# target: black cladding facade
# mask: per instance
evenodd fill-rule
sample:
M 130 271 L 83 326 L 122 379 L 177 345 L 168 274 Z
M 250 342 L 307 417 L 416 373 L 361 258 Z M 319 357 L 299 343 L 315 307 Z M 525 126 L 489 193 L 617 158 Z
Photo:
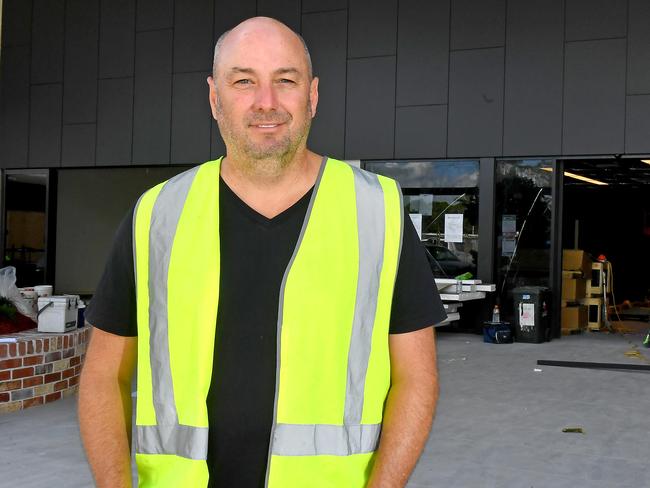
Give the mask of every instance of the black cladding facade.
M 646 0 L 293 0 L 155 0 L 3 0 L 0 120 L 0 168 L 23 168 L 195 164 L 216 157 L 225 151 L 208 108 L 206 77 L 210 72 L 213 43 L 224 30 L 253 15 L 272 15 L 302 33 L 311 49 L 316 74 L 320 77 L 320 103 L 311 136 L 311 146 L 319 152 L 346 159 L 475 158 L 650 153 L 650 3 Z

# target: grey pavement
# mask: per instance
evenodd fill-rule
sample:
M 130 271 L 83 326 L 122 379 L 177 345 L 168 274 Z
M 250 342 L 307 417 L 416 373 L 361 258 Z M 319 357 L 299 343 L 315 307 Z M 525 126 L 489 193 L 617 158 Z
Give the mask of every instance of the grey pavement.
M 650 364 L 650 351 L 640 347 L 641 335 L 614 335 L 595 333 L 567 337 L 544 344 L 487 345 L 476 335 L 442 333 L 438 335 L 441 394 L 436 420 L 428 443 L 408 486 L 412 488 L 435 487 L 484 488 L 580 488 L 636 488 L 650 486 L 649 454 L 650 450 L 650 387 L 650 373 L 572 369 L 536 365 L 537 359 L 545 359 Z M 83 487 L 94 486 L 81 446 L 76 418 L 76 401 L 74 397 L 46 405 L 0 416 L 0 487 L 40 488 L 45 487 Z M 585 434 L 561 432 L 565 427 L 581 427 Z M 638 357 L 625 355 L 631 351 L 639 351 Z

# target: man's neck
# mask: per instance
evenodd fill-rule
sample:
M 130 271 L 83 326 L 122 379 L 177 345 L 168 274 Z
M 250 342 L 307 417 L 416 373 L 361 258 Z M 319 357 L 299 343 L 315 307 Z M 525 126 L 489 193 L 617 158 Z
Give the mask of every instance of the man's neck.
M 257 212 L 269 218 L 274 217 L 293 205 L 313 187 L 317 178 L 322 157 L 306 149 L 294 155 L 291 161 L 285 164 L 276 164 L 272 162 L 259 162 L 256 167 L 256 162 L 243 160 L 229 154 L 222 160 L 221 171 L 221 176 L 230 189 L 242 200 Z M 273 171 L 268 170 L 275 167 Z

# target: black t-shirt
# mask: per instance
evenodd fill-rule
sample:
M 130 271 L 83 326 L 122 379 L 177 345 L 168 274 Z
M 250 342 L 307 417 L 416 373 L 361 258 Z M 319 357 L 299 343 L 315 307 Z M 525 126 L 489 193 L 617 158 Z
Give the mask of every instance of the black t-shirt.
M 277 319 L 280 286 L 286 268 L 296 245 L 312 192 L 310 191 L 291 207 L 272 219 L 266 218 L 249 207 L 220 179 L 220 235 L 221 257 L 220 284 L 212 379 L 207 401 L 209 425 L 208 467 L 211 487 L 259 488 L 264 486 L 269 442 L 273 416 L 275 390 Z M 410 219 L 406 217 L 401 255 L 391 311 L 390 334 L 406 333 L 439 323 L 446 317 L 425 253 Z M 86 312 L 86 320 L 96 327 L 108 332 L 124 336 L 137 336 L 135 287 L 132 242 L 132 224 L 133 214 L 131 210 L 120 224 L 101 280 Z

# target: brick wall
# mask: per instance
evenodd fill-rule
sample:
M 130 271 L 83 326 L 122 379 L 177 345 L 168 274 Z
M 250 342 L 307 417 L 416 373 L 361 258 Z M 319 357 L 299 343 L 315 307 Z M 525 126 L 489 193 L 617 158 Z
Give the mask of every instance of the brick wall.
M 50 402 L 74 394 L 78 391 L 79 376 L 91 330 L 86 327 L 62 334 L 39 333 L 34 330 L 10 335 L 18 340 L 14 343 L 0 343 L 0 414 Z

